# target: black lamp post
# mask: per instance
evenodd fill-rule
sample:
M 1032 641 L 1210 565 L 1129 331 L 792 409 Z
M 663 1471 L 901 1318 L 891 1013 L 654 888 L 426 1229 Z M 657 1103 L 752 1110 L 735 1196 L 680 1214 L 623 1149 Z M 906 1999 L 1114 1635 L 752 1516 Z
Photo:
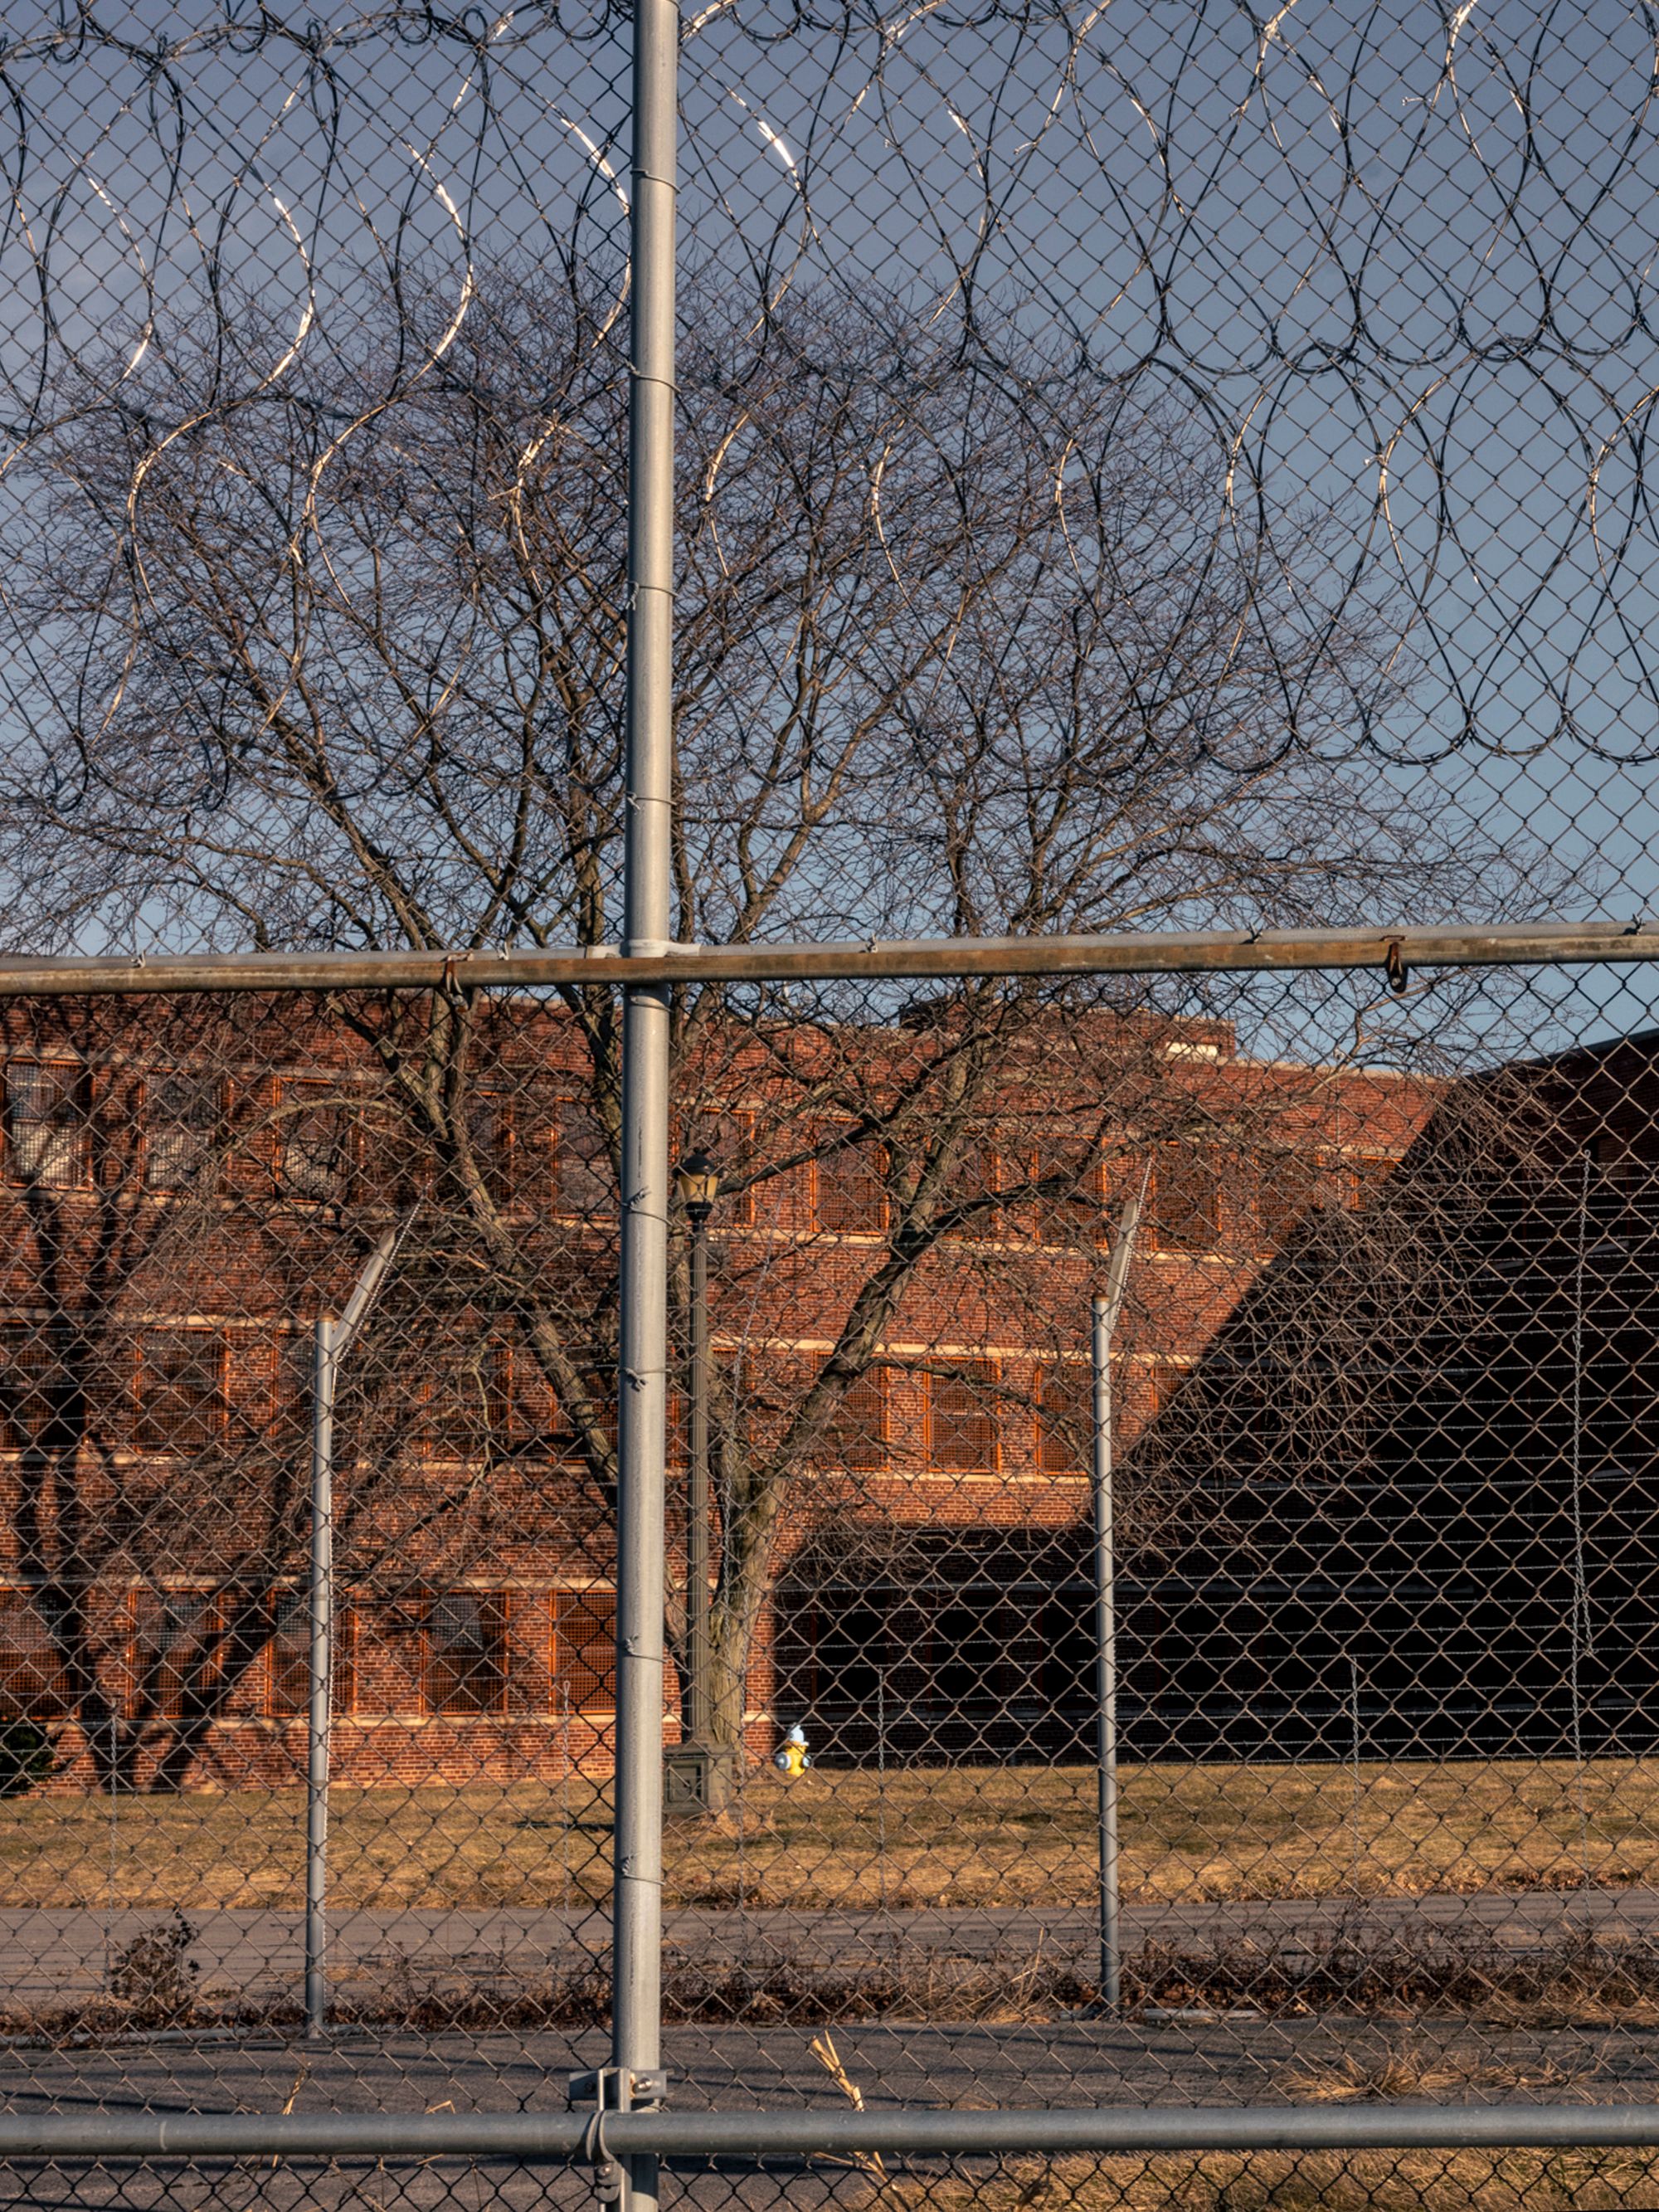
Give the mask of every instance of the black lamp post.
M 678 1750 L 669 1753 L 666 1799 L 669 1809 L 706 1810 L 716 1806 L 726 1796 L 726 1759 L 710 1742 L 709 1650 L 709 1536 L 708 1364 L 707 1227 L 720 1190 L 720 1176 L 714 1163 L 699 1149 L 685 1156 L 675 1171 L 678 1187 L 690 1228 L 690 1325 L 689 1389 L 689 1476 L 687 1505 L 687 1669 L 684 1737 Z

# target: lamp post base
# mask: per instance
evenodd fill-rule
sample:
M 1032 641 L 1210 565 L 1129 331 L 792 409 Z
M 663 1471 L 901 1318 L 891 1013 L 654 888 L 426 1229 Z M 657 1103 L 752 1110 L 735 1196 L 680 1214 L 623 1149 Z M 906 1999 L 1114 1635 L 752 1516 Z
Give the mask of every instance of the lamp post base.
M 664 1808 L 665 1815 L 686 1815 L 719 1810 L 730 1802 L 735 1787 L 736 1758 L 730 1749 L 694 1743 L 684 1743 L 665 1749 L 664 1759 L 665 1780 Z

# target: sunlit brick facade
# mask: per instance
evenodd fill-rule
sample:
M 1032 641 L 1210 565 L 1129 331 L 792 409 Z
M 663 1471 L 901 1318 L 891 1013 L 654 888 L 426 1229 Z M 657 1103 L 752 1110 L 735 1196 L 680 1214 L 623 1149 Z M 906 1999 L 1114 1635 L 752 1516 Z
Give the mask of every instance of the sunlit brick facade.
M 425 1207 L 367 1361 L 373 1386 L 343 1450 L 334 1771 L 345 1785 L 535 1779 L 606 1759 L 613 1604 L 605 1511 L 521 1322 L 467 1288 L 471 1248 L 446 1239 L 441 1180 L 409 1155 L 379 1081 L 373 1030 L 275 1003 L 216 1009 L 141 1002 L 12 1007 L 4 1032 L 4 1306 L 0 1311 L 0 1695 L 6 1719 L 45 1729 L 57 1787 L 290 1784 L 303 1768 L 305 1477 L 311 1316 L 349 1282 L 369 1224 Z M 1166 1022 L 1135 1048 L 1193 1135 L 1136 1150 L 1100 1143 L 1095 1110 L 1028 1058 L 957 1171 L 979 1194 L 973 1219 L 911 1272 L 875 1351 L 794 1478 L 776 1542 L 776 1598 L 754 1638 L 745 1734 L 757 1753 L 841 1671 L 841 1706 L 862 1662 L 844 1571 L 820 1571 L 827 1538 L 854 1527 L 900 1549 L 959 1530 L 1000 1531 L 1040 1578 L 1046 1537 L 1075 1531 L 1087 1512 L 1086 1310 L 1122 1190 L 1144 1177 L 1148 1203 L 1119 1363 L 1120 1441 L 1133 1443 L 1316 1194 L 1356 1206 L 1405 1150 L 1432 1105 L 1432 1087 L 1403 1078 L 1249 1060 L 1224 1024 Z M 898 1198 L 874 1148 L 836 1147 L 835 1115 L 792 1105 L 740 1054 L 679 1141 L 714 1141 L 746 1162 L 714 1222 L 713 1341 L 726 1386 L 762 1431 L 835 1346 L 850 1306 L 898 1238 Z M 567 1018 L 524 1005 L 500 1008 L 465 1109 L 475 1214 L 509 1231 L 575 1314 L 602 1313 L 616 1203 L 582 1051 Z M 955 1702 L 989 1616 L 941 1583 L 924 1632 L 946 1655 L 908 1700 Z M 1056 1698 L 1062 1631 L 1027 1604 L 1006 1651 L 1032 1713 Z M 670 1474 L 675 1545 L 683 1533 L 684 1418 L 676 1404 Z M 869 1065 L 902 1048 L 875 1029 L 858 1047 Z

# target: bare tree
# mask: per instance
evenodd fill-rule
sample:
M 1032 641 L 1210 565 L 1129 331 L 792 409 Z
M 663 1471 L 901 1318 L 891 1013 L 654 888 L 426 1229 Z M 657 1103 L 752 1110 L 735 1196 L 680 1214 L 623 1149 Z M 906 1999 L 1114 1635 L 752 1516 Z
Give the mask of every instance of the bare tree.
M 1528 894 L 1521 859 L 1429 816 L 1365 759 L 1367 733 L 1409 702 L 1410 640 L 1339 563 L 1340 518 L 1240 482 L 1178 408 L 978 313 L 971 336 L 878 294 L 790 296 L 763 313 L 710 276 L 688 284 L 680 371 L 676 932 L 684 940 L 1336 921 L 1376 909 L 1512 911 Z M 617 911 L 622 831 L 625 360 L 617 296 L 594 274 L 499 265 L 476 273 L 462 312 L 408 281 L 368 299 L 349 347 L 289 346 L 248 304 L 154 334 L 138 367 L 82 370 L 58 392 L 7 535 L 7 624 L 25 652 L 11 706 L 27 734 L 1 771 L 9 928 L 17 941 L 482 948 L 606 940 Z M 725 1514 L 714 1626 L 717 1734 L 732 1743 L 786 1504 L 920 1284 L 1000 1207 L 1056 1200 L 1132 1151 L 1215 1134 L 1217 1104 L 1171 1072 L 1167 1030 L 1131 994 L 987 982 L 909 1012 L 873 999 L 684 991 L 674 1006 L 681 1114 L 725 1114 L 744 1085 L 761 1103 L 727 1166 L 752 1198 L 805 1165 L 859 1151 L 882 1188 L 882 1224 L 781 1406 L 725 1379 L 716 1412 Z M 600 1500 L 612 1483 L 609 1277 L 533 1246 L 478 1156 L 472 1104 L 489 1057 L 483 1001 L 459 967 L 415 1015 L 341 1004 L 419 1150 L 434 1161 L 467 1267 L 540 1369 L 568 1446 Z M 620 1086 L 612 994 L 598 986 L 561 994 L 586 1120 L 614 1170 Z M 1066 1158 L 1028 1149 L 992 1188 L 968 1172 L 988 1122 L 1069 1121 Z M 780 1249 L 759 1297 L 783 1297 L 792 1262 Z

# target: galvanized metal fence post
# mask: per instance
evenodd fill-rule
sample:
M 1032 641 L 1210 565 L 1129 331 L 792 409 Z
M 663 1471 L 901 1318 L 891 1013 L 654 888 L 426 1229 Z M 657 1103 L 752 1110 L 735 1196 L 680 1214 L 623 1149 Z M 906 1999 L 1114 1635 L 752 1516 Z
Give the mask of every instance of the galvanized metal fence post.
M 410 1224 L 384 1231 L 364 1267 L 339 1320 L 319 1314 L 313 1332 L 308 1595 L 308 1675 L 304 1963 L 304 2008 L 307 2038 L 320 2038 L 326 2025 L 327 1857 L 335 1603 L 334 1569 L 333 1430 L 340 1360 L 360 1326 Z
M 616 1779 L 613 1884 L 614 1990 L 611 2083 L 599 2083 L 600 2100 L 628 2106 L 652 2096 L 660 2061 L 660 1972 L 665 1666 L 665 1465 L 667 1333 L 669 989 L 662 982 L 628 987 L 623 1008 L 617 1586 Z M 632 299 L 629 520 L 627 815 L 624 896 L 625 951 L 647 955 L 665 950 L 670 936 L 674 485 L 675 253 L 678 13 L 672 0 L 635 0 L 633 65 Z M 628 2191 L 641 2211 L 657 2198 L 657 2160 L 639 2155 L 627 2161 Z
M 699 1208 L 691 1219 L 691 1328 L 690 1389 L 690 1451 L 687 1543 L 688 1741 L 700 1748 L 708 1747 L 710 1716 L 708 1691 L 710 1529 L 708 1407 L 708 1244 L 707 1219 Z
M 313 1328 L 308 1610 L 309 1620 L 304 1966 L 304 2005 L 307 2037 L 315 2039 L 324 2033 L 326 2012 L 326 1875 L 333 1625 L 333 1522 L 332 1434 L 337 1361 L 336 1322 L 327 1314 L 319 1314 Z
M 1092 1300 L 1092 1468 L 1097 1684 L 1097 1814 L 1100 2002 L 1105 2010 L 1115 2013 L 1121 2004 L 1121 1956 L 1119 1872 L 1117 1682 L 1110 1347 L 1123 1301 L 1150 1168 L 1139 1192 L 1124 1203 L 1109 1261 L 1107 1291 Z

